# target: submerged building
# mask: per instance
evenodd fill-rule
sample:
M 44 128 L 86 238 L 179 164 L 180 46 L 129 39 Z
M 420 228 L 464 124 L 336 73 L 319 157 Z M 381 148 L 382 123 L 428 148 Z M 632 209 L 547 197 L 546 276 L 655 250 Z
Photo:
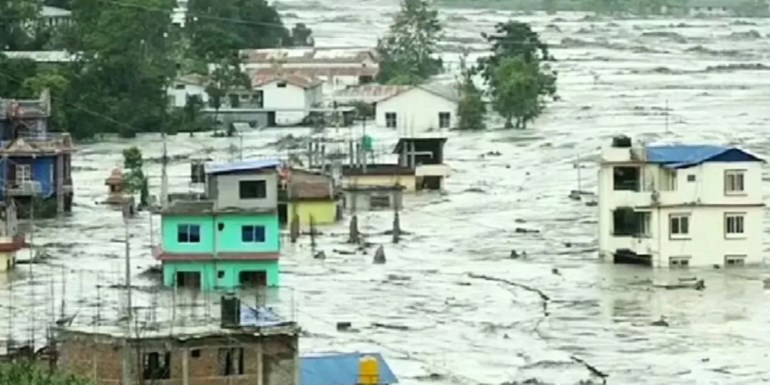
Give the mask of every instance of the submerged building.
M 71 211 L 73 195 L 73 184 L 71 174 L 71 155 L 76 151 L 69 134 L 56 134 L 48 132 L 48 121 L 51 112 L 49 92 L 44 90 L 39 100 L 18 100 L 0 99 L 0 166 L 0 178 L 2 185 L 0 192 L 0 201 L 10 197 L 14 201 L 22 216 L 27 216 L 28 208 L 34 203 L 37 217 L 50 216 Z
M 279 286 L 280 229 L 277 208 L 277 160 L 259 160 L 220 165 L 206 165 L 206 196 L 199 200 L 174 200 L 161 214 L 161 245 L 155 249 L 155 257 L 162 262 L 164 285 L 172 287 L 186 287 L 210 290 L 249 287 Z
M 12 200 L 6 204 L 0 204 L 0 272 L 11 270 L 16 265 L 16 253 L 21 249 L 27 246 L 24 235 L 18 232 L 16 208 Z
M 685 145 L 633 146 L 629 137 L 616 137 L 610 147 L 602 149 L 599 176 L 599 232 L 600 256 L 618 263 L 631 263 L 658 267 L 709 266 L 731 266 L 763 262 L 762 243 L 764 208 L 762 186 L 762 159 L 736 147 L 705 145 Z

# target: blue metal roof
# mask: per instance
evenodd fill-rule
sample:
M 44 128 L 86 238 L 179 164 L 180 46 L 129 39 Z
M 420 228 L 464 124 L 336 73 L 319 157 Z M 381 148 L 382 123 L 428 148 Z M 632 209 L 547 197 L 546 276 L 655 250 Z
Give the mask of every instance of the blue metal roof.
M 666 145 L 662 146 L 646 146 L 646 158 L 648 162 L 661 164 L 665 167 L 674 169 L 692 167 L 707 162 L 742 162 L 763 161 L 763 160 L 747 152 L 736 147 L 730 147 L 710 145 Z
M 246 160 L 238 162 L 225 164 L 206 164 L 205 168 L 207 174 L 219 174 L 240 171 L 257 170 L 276 167 L 281 163 L 277 160 L 271 159 L 266 160 L 262 158 L 257 160 Z
M 357 353 L 330 353 L 319 355 L 309 355 L 300 358 L 300 385 L 356 385 L 358 381 L 359 367 L 361 356 L 371 356 L 377 359 L 380 373 L 379 384 L 383 385 L 396 384 L 398 380 L 385 361 L 379 353 Z

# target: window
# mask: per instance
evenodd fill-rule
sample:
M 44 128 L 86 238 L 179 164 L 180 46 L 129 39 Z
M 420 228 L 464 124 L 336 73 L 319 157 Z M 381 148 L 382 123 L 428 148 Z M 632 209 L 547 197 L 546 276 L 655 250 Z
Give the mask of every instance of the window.
M 725 266 L 741 266 L 745 265 L 745 263 L 746 255 L 726 255 L 725 258 Z
M 669 258 L 669 263 L 671 267 L 688 267 L 689 265 L 690 257 L 688 256 L 673 256 Z
M 143 379 L 149 380 L 170 379 L 170 352 L 166 352 L 162 354 L 157 352 L 143 354 Z
M 725 172 L 725 194 L 740 194 L 744 193 L 744 172 L 739 170 L 729 170 Z
M 240 199 L 259 199 L 266 198 L 266 180 L 251 180 L 249 181 L 239 181 L 239 195 Z
M 200 225 L 180 224 L 178 227 L 178 243 L 200 243 Z
M 745 214 L 741 213 L 725 213 L 725 231 L 726 237 L 740 237 L 744 235 L 745 223 Z
M 390 207 L 390 197 L 386 195 L 384 196 L 370 196 L 370 200 L 369 204 L 371 209 L 387 208 Z
M 437 115 L 439 115 L 439 128 L 448 128 L 450 127 L 451 113 L 447 112 L 441 112 Z
M 286 88 L 287 86 L 287 82 L 278 82 L 277 85 L 278 88 Z
M 690 214 L 670 214 L 670 234 L 671 238 L 687 238 L 689 235 L 689 224 Z
M 690 182 L 695 182 L 696 180 L 696 176 L 692 174 L 688 175 L 687 176 L 687 181 Z
M 220 278 L 220 279 L 225 277 L 225 271 L 219 270 L 217 273 L 217 277 Z
M 397 128 L 397 117 L 396 113 L 392 112 L 385 113 L 386 128 Z
M 640 169 L 637 167 L 613 167 L 613 189 L 616 191 L 640 191 L 640 180 L 641 182 Z
M 27 164 L 17 164 L 15 168 L 16 170 L 16 180 L 17 184 L 21 184 L 27 181 L 32 180 L 31 173 L 31 166 Z
M 191 356 L 194 358 L 199 358 L 200 356 L 200 349 L 192 349 L 191 352 Z
M 185 88 L 185 84 L 175 84 L 175 89 L 180 90 L 184 90 Z
M 635 212 L 632 208 L 619 208 L 613 211 L 613 227 L 612 234 L 615 236 L 623 236 L 646 237 L 650 237 L 650 228 L 651 212 Z
M 260 243 L 265 242 L 265 226 L 246 225 L 248 226 L 242 226 L 242 241 L 252 243 Z
M 219 348 L 219 374 L 223 376 L 240 375 L 244 374 L 244 370 L 243 348 Z

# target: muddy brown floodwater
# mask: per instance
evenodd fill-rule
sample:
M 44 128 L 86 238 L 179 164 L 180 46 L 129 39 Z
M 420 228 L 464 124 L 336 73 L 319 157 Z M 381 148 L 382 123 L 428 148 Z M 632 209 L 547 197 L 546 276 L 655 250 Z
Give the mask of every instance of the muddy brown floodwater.
M 602 383 L 581 361 L 608 375 L 608 384 L 755 384 L 768 381 L 770 302 L 761 281 L 768 274 L 764 267 L 722 270 L 662 271 L 604 264 L 597 260 L 595 208 L 582 206 L 566 197 L 577 185 L 575 159 L 582 160 L 582 189 L 595 191 L 597 148 L 619 133 L 638 140 L 734 143 L 767 157 L 770 92 L 770 72 L 763 66 L 770 51 L 770 20 L 589 19 L 577 14 L 517 16 L 499 10 L 441 10 L 441 17 L 449 21 L 443 56 L 451 69 L 456 69 L 459 46 L 469 47 L 475 57 L 485 52 L 479 33 L 511 17 L 531 23 L 554 48 L 560 98 L 528 131 L 450 132 L 445 156 L 453 171 L 444 195 L 420 195 L 407 198 L 401 220 L 407 234 L 399 245 L 392 245 L 388 235 L 371 235 L 366 240 L 385 244 L 388 262 L 384 265 L 371 264 L 371 254 L 343 254 L 346 224 L 322 229 L 319 246 L 328 255 L 325 261 L 313 260 L 307 238 L 297 245 L 283 244 L 283 282 L 294 289 L 299 320 L 306 331 L 301 343 L 302 351 L 343 350 L 375 350 L 384 352 L 404 384 L 496 384 L 533 378 L 550 384 Z M 155 135 L 132 140 L 82 145 L 75 159 L 76 206 L 70 218 L 37 222 L 35 240 L 51 257 L 33 268 L 33 281 L 26 265 L 10 276 L 0 276 L 0 300 L 4 307 L 0 309 L 0 332 L 10 324 L 19 336 L 41 326 L 57 311 L 60 296 L 68 297 L 67 312 L 100 299 L 104 313 L 120 306 L 117 289 L 102 286 L 121 283 L 123 229 L 119 214 L 94 203 L 105 195 L 104 177 L 120 162 L 120 151 L 128 145 L 139 145 L 146 157 L 159 157 L 161 144 Z M 304 22 L 313 28 L 318 46 L 373 45 L 397 8 L 397 1 L 283 1 L 281 6 L 287 23 Z M 169 139 L 170 152 L 177 159 L 170 168 L 172 190 L 187 190 L 189 166 L 184 158 L 210 151 L 223 155 L 231 140 L 181 135 Z M 149 221 L 145 215 L 132 222 L 136 285 L 150 288 L 154 283 L 139 272 L 151 265 Z M 244 137 L 245 156 L 277 153 L 269 144 L 284 133 L 307 134 L 309 129 L 252 131 Z M 651 284 L 686 276 L 696 276 L 706 280 L 705 291 L 652 289 Z M 391 213 L 375 213 L 360 217 L 362 231 L 373 234 L 389 229 Z M 395 143 L 395 133 L 369 129 L 381 145 Z M 154 190 L 158 191 L 158 162 L 148 162 Z M 357 332 L 336 332 L 336 321 L 351 321 Z M 526 251 L 526 258 L 510 259 L 510 250 Z M 664 315 L 670 327 L 651 326 Z M 516 227 L 540 231 L 518 234 Z M 373 322 L 396 327 L 373 327 Z M 493 150 L 501 155 L 481 156 Z

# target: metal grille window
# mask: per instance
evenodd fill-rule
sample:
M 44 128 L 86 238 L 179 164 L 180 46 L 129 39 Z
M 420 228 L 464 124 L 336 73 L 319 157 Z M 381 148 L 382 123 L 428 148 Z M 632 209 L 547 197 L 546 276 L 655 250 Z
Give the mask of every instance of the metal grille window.
M 689 224 L 690 214 L 672 214 L 670 217 L 670 233 L 671 237 L 687 237 L 689 234 Z
M 744 226 L 745 218 L 743 214 L 731 213 L 733 214 L 725 214 L 725 232 L 727 236 L 744 235 Z
M 742 171 L 738 171 L 733 170 L 725 172 L 725 194 L 740 194 L 744 192 L 744 177 L 745 173 Z
M 17 164 L 16 167 L 16 180 L 17 184 L 21 184 L 27 181 L 32 180 L 31 171 L 31 166 L 27 164 Z
M 439 115 L 439 128 L 448 128 L 450 127 L 451 117 L 451 113 L 447 112 L 440 112 Z

